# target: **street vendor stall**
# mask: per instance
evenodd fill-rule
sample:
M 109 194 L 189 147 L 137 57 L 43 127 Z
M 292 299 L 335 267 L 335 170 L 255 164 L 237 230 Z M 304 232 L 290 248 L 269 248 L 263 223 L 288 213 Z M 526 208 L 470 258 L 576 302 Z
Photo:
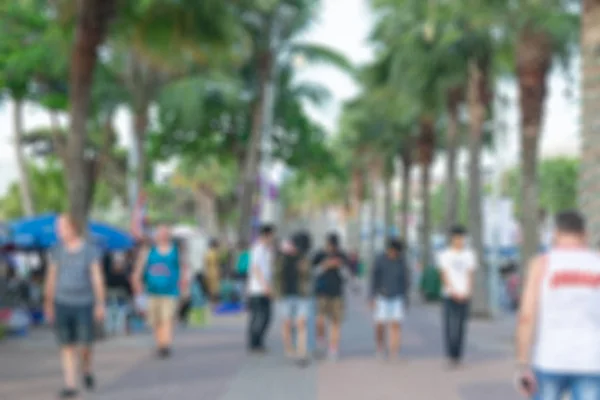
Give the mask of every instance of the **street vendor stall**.
M 47 250 L 56 244 L 57 240 L 55 225 L 58 217 L 55 213 L 12 221 L 3 225 L 4 229 L 0 226 L 0 247 L 2 251 L 0 259 L 1 268 L 4 272 L 0 277 L 0 325 L 8 326 L 8 330 L 10 334 L 26 335 L 29 325 L 43 323 L 42 305 L 43 299 L 42 288 L 47 262 Z M 135 243 L 133 238 L 125 232 L 103 223 L 91 221 L 89 225 L 88 239 L 97 245 L 103 254 L 132 249 Z

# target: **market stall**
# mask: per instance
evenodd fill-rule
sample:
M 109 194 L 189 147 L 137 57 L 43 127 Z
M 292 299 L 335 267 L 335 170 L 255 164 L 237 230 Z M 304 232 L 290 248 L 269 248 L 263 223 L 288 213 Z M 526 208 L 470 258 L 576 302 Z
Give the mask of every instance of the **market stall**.
M 4 330 L 14 335 L 26 335 L 30 325 L 43 323 L 42 305 L 43 299 L 42 290 L 46 267 L 48 260 L 47 250 L 57 243 L 55 227 L 58 216 L 54 214 L 16 220 L 0 225 L 0 247 L 2 251 L 0 255 L 0 324 L 4 329 L 0 328 L 0 336 Z M 114 227 L 95 221 L 90 221 L 88 238 L 95 243 L 103 253 L 110 253 L 118 251 L 125 251 L 133 248 L 135 241 L 130 235 Z

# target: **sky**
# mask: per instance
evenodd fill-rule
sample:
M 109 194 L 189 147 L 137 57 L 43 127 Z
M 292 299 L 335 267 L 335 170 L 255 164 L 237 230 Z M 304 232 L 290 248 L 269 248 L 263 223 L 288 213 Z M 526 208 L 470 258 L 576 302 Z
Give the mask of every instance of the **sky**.
M 366 0 L 323 0 L 323 7 L 319 18 L 307 32 L 303 34 L 300 40 L 325 45 L 342 53 L 357 65 L 372 60 L 373 52 L 367 41 L 373 22 Z M 542 138 L 541 149 L 543 155 L 575 155 L 579 153 L 579 108 L 578 67 L 576 61 L 571 72 L 572 77 L 568 79 L 559 71 L 553 71 L 550 81 Z M 332 134 L 336 131 L 339 114 L 343 102 L 359 93 L 360 89 L 355 82 L 343 73 L 330 67 L 304 65 L 298 74 L 298 78 L 313 81 L 324 85 L 331 91 L 333 99 L 330 103 L 318 109 L 309 108 L 308 112 Z M 0 194 L 4 194 L 7 188 L 17 177 L 15 162 L 13 140 L 12 104 L 8 101 L 0 102 L 0 187 Z M 507 136 L 500 152 L 502 165 L 513 165 L 518 159 L 518 112 L 516 87 L 512 84 L 502 84 L 496 89 L 507 97 L 510 102 L 503 109 L 503 118 L 507 127 Z M 49 124 L 49 116 L 42 110 L 32 105 L 27 105 L 25 112 L 25 128 L 30 129 Z M 120 133 L 121 144 L 128 145 L 131 137 L 130 118 L 126 111 L 122 110 L 117 116 L 116 125 Z M 440 157 L 434 168 L 434 174 L 439 178 L 443 173 L 443 157 Z M 497 159 L 488 155 L 484 161 L 487 165 L 493 164 Z M 465 165 L 466 159 L 464 153 L 461 158 L 461 164 Z M 565 92 L 571 92 L 571 96 L 566 96 Z

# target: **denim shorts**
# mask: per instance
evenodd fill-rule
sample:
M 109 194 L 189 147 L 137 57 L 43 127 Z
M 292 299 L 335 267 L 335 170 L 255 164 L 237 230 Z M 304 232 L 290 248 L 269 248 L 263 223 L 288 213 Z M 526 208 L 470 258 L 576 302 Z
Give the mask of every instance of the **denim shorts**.
M 297 296 L 288 296 L 281 299 L 279 306 L 281 316 L 286 320 L 297 319 L 295 320 L 302 319 L 306 320 L 310 311 L 310 299 L 308 298 Z
M 375 300 L 374 320 L 378 323 L 398 323 L 404 321 L 405 312 L 404 301 L 402 297 L 398 296 L 399 297 L 387 298 L 379 295 Z
M 566 394 L 570 394 L 572 400 L 596 400 L 600 399 L 600 374 L 591 375 L 569 374 L 550 373 L 539 371 L 536 371 L 537 391 L 533 400 L 562 400 Z
M 94 332 L 95 328 L 93 310 L 93 305 L 76 306 L 60 304 L 55 304 L 55 322 L 54 324 L 58 342 L 62 346 L 78 344 L 89 345 L 93 343 L 94 339 Z

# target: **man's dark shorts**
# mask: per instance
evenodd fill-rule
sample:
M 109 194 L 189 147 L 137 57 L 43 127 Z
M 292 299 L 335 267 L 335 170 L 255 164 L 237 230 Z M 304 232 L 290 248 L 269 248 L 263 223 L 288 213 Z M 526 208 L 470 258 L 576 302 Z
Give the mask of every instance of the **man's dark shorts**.
M 78 306 L 55 304 L 55 329 L 58 341 L 61 346 L 65 346 L 78 344 L 83 345 L 91 345 L 94 340 L 94 332 L 95 328 L 93 310 L 93 305 Z

